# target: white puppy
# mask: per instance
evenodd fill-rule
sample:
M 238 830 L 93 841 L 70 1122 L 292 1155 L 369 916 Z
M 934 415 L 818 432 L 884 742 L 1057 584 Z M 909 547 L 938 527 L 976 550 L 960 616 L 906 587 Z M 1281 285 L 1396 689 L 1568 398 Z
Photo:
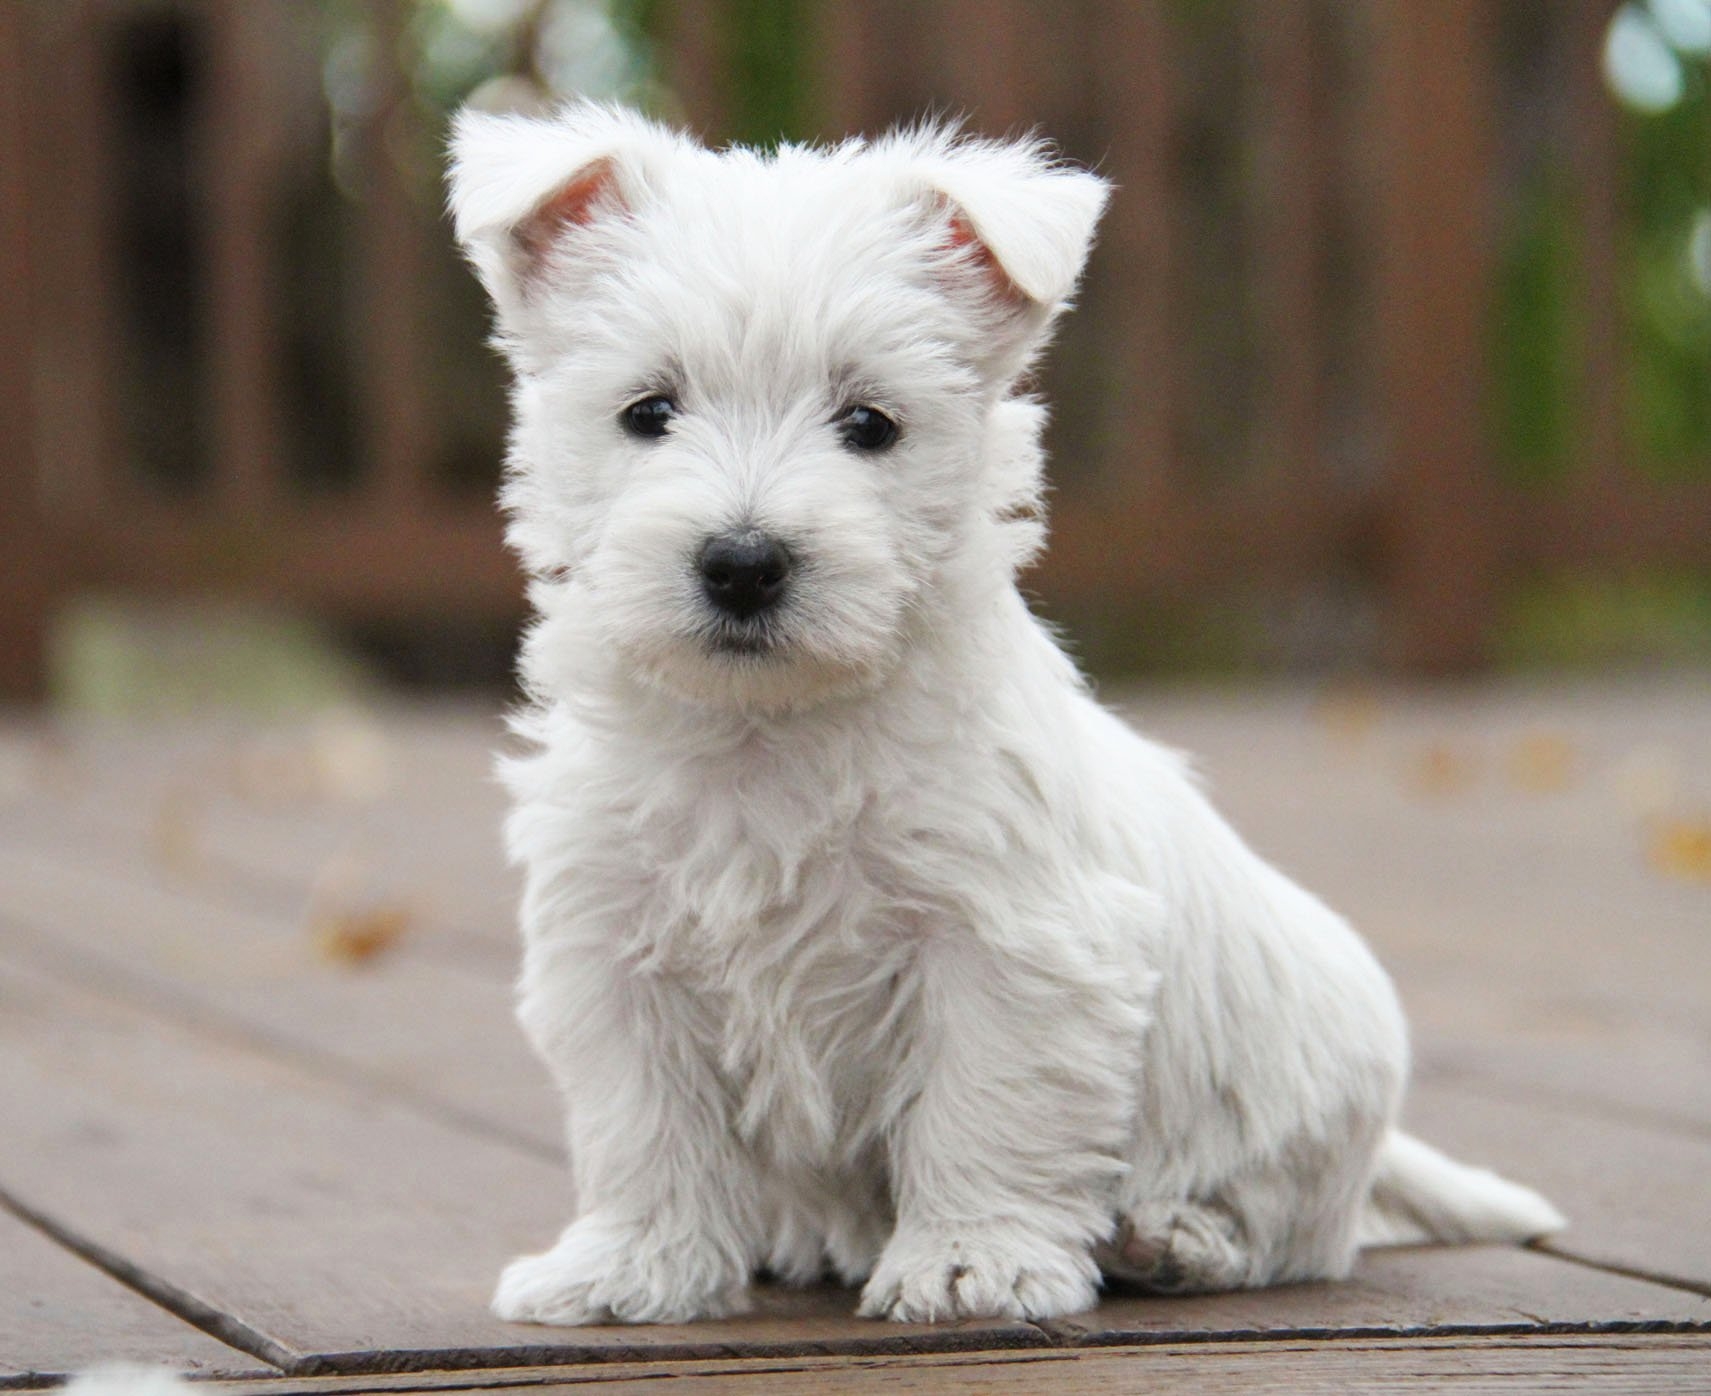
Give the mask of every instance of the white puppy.
M 516 383 L 507 506 L 538 611 L 522 664 L 533 704 L 517 724 L 534 749 L 505 768 L 516 802 L 508 842 L 526 872 L 520 1018 L 567 1098 L 577 1217 L 551 1250 L 508 1267 L 494 1303 L 502 1318 L 557 1323 L 687 1320 L 741 1311 L 753 1273 L 864 1283 L 861 1312 L 903 1320 L 1055 1316 L 1093 1305 L 1101 1271 L 1172 1292 L 1344 1275 L 1363 1240 L 1530 1238 L 1562 1224 L 1542 1198 L 1393 1132 L 1408 1050 L 1392 985 L 1344 922 L 1249 851 L 1206 803 L 1180 761 L 1100 708 L 1013 583 L 1041 542 L 1040 409 L 1015 386 L 1075 286 L 1108 190 L 1034 143 L 989 144 L 928 127 L 828 149 L 712 152 L 623 110 L 579 104 L 550 121 L 465 114 L 456 125 L 451 197 L 459 236 L 490 292 Z

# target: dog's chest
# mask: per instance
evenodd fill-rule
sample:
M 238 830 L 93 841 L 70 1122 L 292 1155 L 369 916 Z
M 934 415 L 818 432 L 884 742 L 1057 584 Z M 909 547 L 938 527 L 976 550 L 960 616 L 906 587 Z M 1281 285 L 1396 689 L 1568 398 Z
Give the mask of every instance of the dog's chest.
M 857 807 L 842 809 L 800 787 L 727 804 L 715 818 L 705 814 L 677 826 L 670 857 L 660 859 L 658 941 L 650 948 L 656 963 L 699 1001 L 709 1041 L 704 1044 L 725 1086 L 737 1132 L 757 1150 L 794 1166 L 833 1166 L 858 1154 L 884 1126 L 889 1101 L 897 1092 L 912 1035 L 914 938 L 882 846 L 869 836 Z
M 855 1156 L 883 1126 L 887 1097 L 894 1091 L 907 1053 L 913 1004 L 910 943 L 891 908 L 847 849 L 800 871 L 790 895 L 731 919 L 697 916 L 686 924 L 672 959 L 675 976 L 704 1001 L 715 1041 L 708 1043 L 731 1100 L 734 1126 L 745 1141 L 781 1162 L 819 1168 Z
M 710 989 L 719 1012 L 719 1068 L 732 1097 L 734 1127 L 745 1141 L 781 1162 L 818 1168 L 852 1160 L 884 1126 L 886 1101 L 902 1071 L 910 991 L 904 965 L 890 956 L 861 957 L 838 948 L 803 951 L 774 964 L 757 966 Z

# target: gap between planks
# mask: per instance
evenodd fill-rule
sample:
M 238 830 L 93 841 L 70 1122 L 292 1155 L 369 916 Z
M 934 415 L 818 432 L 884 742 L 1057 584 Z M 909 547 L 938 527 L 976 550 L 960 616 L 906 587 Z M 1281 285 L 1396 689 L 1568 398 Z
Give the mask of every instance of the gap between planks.
M 385 1072 L 370 1070 L 348 1056 L 281 1035 L 254 1018 L 225 1010 L 190 988 L 160 986 L 122 961 L 77 945 L 68 956 L 64 942 L 0 910 L 0 927 L 7 929 L 9 950 L 41 971 L 94 990 L 147 1013 L 180 1024 L 205 1037 L 240 1044 L 326 1082 L 383 1094 L 431 1121 L 476 1137 L 496 1141 L 548 1163 L 562 1163 L 563 1152 L 489 1114 L 470 1110 L 442 1095 L 420 1089 Z
M 27 1204 L 0 1185 L 0 1208 L 52 1241 L 162 1309 L 214 1339 L 288 1373 L 295 1361 L 288 1351 L 231 1314 L 74 1231 Z M 0 1379 L 0 1387 L 36 1384 L 28 1376 L 12 1381 Z
M 1529 1248 L 1556 1259 L 1589 1269 L 1704 1296 L 1711 1297 L 1711 1284 L 1685 1277 L 1640 1267 L 1627 1266 L 1613 1261 L 1604 1261 L 1564 1247 L 1562 1243 L 1548 1238 L 1544 1240 L 1528 1243 Z

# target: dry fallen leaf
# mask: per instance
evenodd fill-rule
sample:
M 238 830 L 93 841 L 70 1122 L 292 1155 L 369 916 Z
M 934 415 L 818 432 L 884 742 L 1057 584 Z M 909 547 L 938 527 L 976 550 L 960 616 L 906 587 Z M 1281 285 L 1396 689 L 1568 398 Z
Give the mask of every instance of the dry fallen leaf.
M 411 918 L 409 911 L 400 905 L 384 905 L 355 910 L 323 913 L 315 917 L 310 927 L 318 954 L 331 962 L 348 965 L 365 964 L 393 947 L 408 930 Z
M 1572 782 L 1576 773 L 1577 756 L 1575 748 L 1568 738 L 1556 733 L 1538 732 L 1521 737 L 1510 750 L 1507 764 L 1510 778 L 1517 787 L 1535 793 L 1547 793 L 1565 790 Z
M 1647 850 L 1649 862 L 1656 871 L 1667 876 L 1711 884 L 1711 814 L 1660 818 L 1652 823 Z
M 311 883 L 306 922 L 314 946 L 323 959 L 346 965 L 364 964 L 393 947 L 409 928 L 413 918 L 409 906 L 378 880 L 372 860 L 358 845 L 346 847 L 322 866 Z

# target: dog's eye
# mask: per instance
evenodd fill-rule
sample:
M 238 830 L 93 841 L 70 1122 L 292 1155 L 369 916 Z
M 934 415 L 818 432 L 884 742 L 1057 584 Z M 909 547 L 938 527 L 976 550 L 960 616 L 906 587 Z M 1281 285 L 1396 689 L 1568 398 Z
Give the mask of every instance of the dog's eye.
M 676 406 L 670 399 L 662 395 L 654 395 L 639 400 L 626 407 L 621 415 L 621 421 L 626 431 L 635 436 L 647 438 L 657 438 L 666 435 L 672 418 L 676 415 Z
M 838 421 L 841 436 L 845 444 L 862 451 L 881 451 L 892 445 L 898 437 L 898 427 L 894 421 L 874 407 L 859 405 L 849 409 Z

